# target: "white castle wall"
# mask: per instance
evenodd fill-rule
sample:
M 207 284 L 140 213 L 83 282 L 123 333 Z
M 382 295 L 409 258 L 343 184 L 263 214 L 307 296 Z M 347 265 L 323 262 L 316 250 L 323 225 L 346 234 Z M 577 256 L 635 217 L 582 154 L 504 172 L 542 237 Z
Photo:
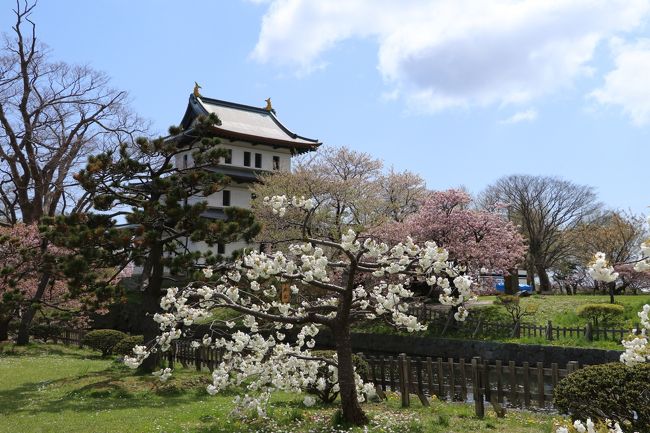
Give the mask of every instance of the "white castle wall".
M 222 139 L 221 147 L 231 150 L 231 164 L 223 163 L 223 167 L 231 167 L 256 172 L 260 170 L 269 171 L 274 171 L 273 162 L 273 156 L 279 157 L 279 171 L 287 171 L 291 170 L 291 153 L 289 149 L 283 148 L 275 148 L 265 145 L 254 145 L 249 143 Z M 251 192 L 247 183 L 238 183 L 233 181 L 223 189 L 230 191 L 231 201 L 230 206 L 234 206 L 249 209 L 251 205 Z M 223 190 L 206 197 L 194 197 L 189 200 L 190 204 L 200 201 L 207 201 L 210 208 L 223 208 Z M 176 166 L 182 168 L 195 166 L 190 149 L 189 151 L 176 156 Z M 237 242 L 225 245 L 225 254 L 229 255 L 235 250 L 247 247 L 256 249 L 260 245 L 253 245 L 242 242 Z M 211 249 L 217 254 L 217 246 L 210 248 L 205 242 L 193 243 L 188 241 L 188 248 L 192 251 L 204 251 Z M 260 154 L 262 159 L 261 168 L 255 168 L 255 154 Z M 244 166 L 244 152 L 250 152 L 250 166 Z

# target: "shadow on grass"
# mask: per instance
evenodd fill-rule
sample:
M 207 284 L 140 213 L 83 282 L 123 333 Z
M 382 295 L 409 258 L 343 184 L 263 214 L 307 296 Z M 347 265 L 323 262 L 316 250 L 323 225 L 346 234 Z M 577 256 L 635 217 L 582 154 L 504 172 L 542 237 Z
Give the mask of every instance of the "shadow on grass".
M 98 353 L 94 353 L 83 350 L 76 350 L 65 346 L 45 344 L 36 344 L 32 343 L 26 346 L 19 346 L 10 343 L 6 344 L 0 345 L 0 358 L 11 358 L 31 356 L 44 356 L 48 355 L 65 357 L 84 360 L 110 360 L 110 358 L 104 358 Z
M 32 382 L 22 384 L 12 389 L 0 390 L 0 414 L 15 414 L 36 415 L 43 413 L 57 413 L 68 410 L 76 412 L 91 412 L 108 409 L 113 410 L 153 407 L 169 407 L 187 404 L 193 400 L 202 398 L 206 395 L 204 383 L 193 378 L 187 380 L 175 379 L 163 385 L 147 375 L 140 376 L 129 374 L 120 366 L 112 366 L 104 370 L 50 381 Z M 56 391 L 64 391 L 63 395 Z M 49 393 L 56 393 L 55 397 Z

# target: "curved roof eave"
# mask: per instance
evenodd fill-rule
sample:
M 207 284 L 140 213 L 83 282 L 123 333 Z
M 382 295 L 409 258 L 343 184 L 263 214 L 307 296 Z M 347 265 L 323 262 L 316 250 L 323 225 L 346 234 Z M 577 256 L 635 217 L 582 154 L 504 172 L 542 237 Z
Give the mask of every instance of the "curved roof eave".
M 268 116 L 280 130 L 290 138 L 286 140 L 260 135 L 253 135 L 227 129 L 226 125 L 220 125 L 214 127 L 216 133 L 225 138 L 233 138 L 251 142 L 255 144 L 267 144 L 272 146 L 276 146 L 294 148 L 300 153 L 307 151 L 315 150 L 322 144 L 319 140 L 309 138 L 296 134 L 283 125 L 275 115 L 263 108 L 209 98 L 203 97 L 198 98 L 191 94 L 189 98 L 188 105 L 185 113 L 181 122 L 182 129 L 187 129 L 191 127 L 193 121 L 200 115 L 208 115 L 209 111 L 205 108 L 204 104 L 209 104 L 221 107 L 251 112 Z

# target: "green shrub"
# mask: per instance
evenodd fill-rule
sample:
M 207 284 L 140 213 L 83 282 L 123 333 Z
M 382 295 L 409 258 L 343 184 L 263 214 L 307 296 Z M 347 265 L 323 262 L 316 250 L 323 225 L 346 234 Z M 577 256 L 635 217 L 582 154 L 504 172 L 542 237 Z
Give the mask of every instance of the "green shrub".
M 115 345 L 128 336 L 126 334 L 120 331 L 109 329 L 101 329 L 88 332 L 83 339 L 83 344 L 95 350 L 101 351 L 103 357 L 110 355 Z
M 591 304 L 584 304 L 577 308 L 576 312 L 578 316 L 591 322 L 596 328 L 600 324 L 606 325 L 618 318 L 620 318 L 625 314 L 625 309 L 622 305 L 616 304 L 593 303 Z
M 133 348 L 137 345 L 142 345 L 144 342 L 144 337 L 140 335 L 133 336 L 128 336 L 124 338 L 115 345 L 112 350 L 112 353 L 119 355 L 132 355 Z
M 650 432 L 650 364 L 642 364 L 632 367 L 619 363 L 610 363 L 599 365 L 589 366 L 577 371 L 560 381 L 554 392 L 554 401 L 557 408 L 561 411 L 570 414 L 573 419 L 602 419 L 606 417 L 621 423 L 629 420 L 634 428 L 628 431 Z
M 325 378 L 326 385 L 324 389 L 320 390 L 313 386 L 309 386 L 305 391 L 316 396 L 324 403 L 332 403 L 339 394 L 333 390 L 334 384 L 327 380 L 327 379 L 331 377 L 327 366 L 319 368 L 317 378 Z M 355 371 L 365 383 L 368 380 L 370 372 L 369 364 L 360 356 L 353 354 L 352 356 L 352 360 Z M 313 351 L 312 356 L 329 359 L 333 359 L 335 351 L 327 350 L 321 351 Z
M 46 342 L 49 339 L 53 339 L 59 336 L 61 332 L 61 328 L 55 325 L 43 323 L 31 325 L 30 332 L 35 338 L 40 339 Z

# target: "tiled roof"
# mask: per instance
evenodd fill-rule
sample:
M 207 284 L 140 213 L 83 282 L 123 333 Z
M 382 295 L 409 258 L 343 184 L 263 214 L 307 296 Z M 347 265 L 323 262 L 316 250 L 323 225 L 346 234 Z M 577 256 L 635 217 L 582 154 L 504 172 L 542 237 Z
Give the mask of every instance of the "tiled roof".
M 265 109 L 226 101 L 191 95 L 185 115 L 182 121 L 182 125 L 186 130 L 198 116 L 213 113 L 217 115 L 221 122 L 220 126 L 215 126 L 216 135 L 224 138 L 239 139 L 257 144 L 266 144 L 276 146 L 293 148 L 299 151 L 315 150 L 321 143 L 317 140 L 304 137 L 294 133 L 284 126 L 277 118 L 274 113 Z

